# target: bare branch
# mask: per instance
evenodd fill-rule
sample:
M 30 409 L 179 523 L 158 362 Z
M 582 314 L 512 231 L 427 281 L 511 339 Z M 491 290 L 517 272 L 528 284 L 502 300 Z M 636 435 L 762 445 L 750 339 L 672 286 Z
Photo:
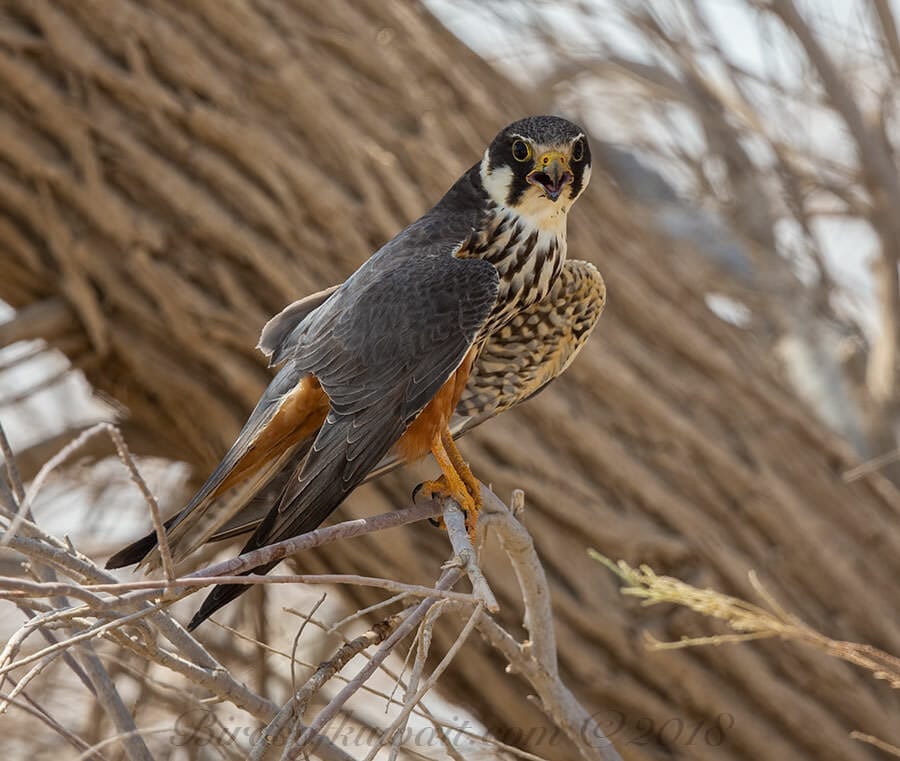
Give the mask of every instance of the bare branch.
M 499 611 L 499 605 L 485 578 L 477 562 L 477 557 L 465 524 L 465 516 L 456 502 L 451 499 L 445 499 L 443 506 L 443 518 L 454 553 L 454 557 L 444 567 L 459 567 L 466 573 L 472 584 L 474 597 L 485 605 L 488 611 L 493 613 Z
M 500 499 L 490 489 L 484 489 L 483 494 L 489 525 L 495 528 L 502 546 L 514 569 L 524 603 L 524 626 L 530 636 L 529 646 L 534 657 L 552 677 L 558 677 L 557 652 L 549 588 L 544 570 L 538 557 L 530 534 Z M 524 507 L 524 494 L 513 501 L 520 513 Z
M 0 423 L 0 451 L 3 455 L 8 478 L 13 494 L 19 505 L 25 500 L 25 492 L 18 471 L 17 464 L 3 426 Z
M 464 627 L 457 638 L 429 677 L 415 693 L 411 699 L 407 699 L 399 715 L 384 732 L 379 740 L 366 757 L 365 761 L 372 761 L 380 748 L 391 736 L 405 725 L 414 706 L 418 704 L 436 683 L 440 676 L 450 664 L 477 624 L 483 612 L 482 604 L 479 604 L 470 616 Z M 412 690 L 413 682 L 410 687 Z
M 79 645 L 81 664 L 94 685 L 96 697 L 120 734 L 122 744 L 130 761 L 154 761 L 129 711 L 118 692 L 112 680 L 88 641 Z
M 475 626 L 488 643 L 500 651 L 509 662 L 511 671 L 522 675 L 536 691 L 540 701 L 539 705 L 555 724 L 560 727 L 577 748 L 582 758 L 594 761 L 622 761 L 620 756 L 593 717 L 578 702 L 572 693 L 558 678 L 554 678 L 523 650 L 520 644 L 489 616 L 481 616 Z

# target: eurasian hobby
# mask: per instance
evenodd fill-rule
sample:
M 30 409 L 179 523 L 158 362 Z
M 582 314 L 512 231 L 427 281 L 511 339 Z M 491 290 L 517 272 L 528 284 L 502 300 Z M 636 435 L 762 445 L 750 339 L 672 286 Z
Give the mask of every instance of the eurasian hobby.
M 587 186 L 591 169 L 590 149 L 584 131 L 564 118 L 541 116 L 519 120 L 500 132 L 483 154 L 434 207 L 376 252 L 345 283 L 291 304 L 264 326 L 258 346 L 274 365 L 282 365 L 224 459 L 185 508 L 166 523 L 168 541 L 177 562 L 204 542 L 253 530 L 244 552 L 313 530 L 363 481 L 431 452 L 444 475 L 424 485 L 427 493 L 452 496 L 465 511 L 470 532 L 474 530 L 481 502 L 480 485 L 457 450 L 453 439 L 494 415 L 534 395 L 568 366 L 585 342 L 604 306 L 605 290 L 601 276 L 589 262 L 566 260 L 566 220 L 568 211 Z M 152 567 L 160 562 L 153 533 L 110 558 L 109 569 L 144 561 Z M 189 625 L 193 628 L 246 589 L 245 585 L 220 585 L 212 591 Z M 273 483 L 278 489 L 263 518 L 259 516 L 257 494 L 271 494 Z M 254 570 L 266 574 L 274 563 Z

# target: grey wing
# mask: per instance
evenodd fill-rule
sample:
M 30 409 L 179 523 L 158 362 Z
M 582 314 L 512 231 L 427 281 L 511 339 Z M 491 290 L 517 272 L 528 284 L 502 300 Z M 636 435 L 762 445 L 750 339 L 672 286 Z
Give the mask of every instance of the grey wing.
M 602 277 L 592 263 L 568 259 L 547 297 L 516 316 L 512 321 L 489 337 L 476 359 L 466 387 L 450 424 L 454 437 L 460 436 L 494 416 L 529 399 L 542 390 L 571 364 L 586 343 L 597 323 L 606 303 L 606 288 Z M 258 525 L 298 464 L 300 460 L 288 464 L 261 498 L 254 501 L 212 540 L 225 539 L 250 531 Z M 370 480 L 390 472 L 403 464 L 396 454 L 390 452 L 365 477 Z
M 400 266 L 358 272 L 336 296 L 303 323 L 307 333 L 298 340 L 295 360 L 317 377 L 330 400 L 331 409 L 298 475 L 289 481 L 278 503 L 254 535 L 247 549 L 294 535 L 320 523 L 354 487 L 363 481 L 466 357 L 495 304 L 499 278 L 496 270 L 488 261 L 456 259 L 448 251 L 404 258 Z
M 294 302 L 270 319 L 262 329 L 257 347 L 269 360 L 271 366 L 280 364 L 294 348 L 295 344 L 293 337 L 304 319 L 314 310 L 321 306 L 340 286 L 332 286 L 323 290 L 305 297 Z
M 567 369 L 586 343 L 605 307 L 606 291 L 603 278 L 593 264 L 577 260 L 568 260 L 545 298 L 519 313 L 506 324 L 489 336 L 475 361 L 466 386 L 450 423 L 450 430 L 455 439 L 494 416 L 531 398 Z M 369 478 L 378 478 L 402 464 L 398 456 L 391 452 L 370 473 Z

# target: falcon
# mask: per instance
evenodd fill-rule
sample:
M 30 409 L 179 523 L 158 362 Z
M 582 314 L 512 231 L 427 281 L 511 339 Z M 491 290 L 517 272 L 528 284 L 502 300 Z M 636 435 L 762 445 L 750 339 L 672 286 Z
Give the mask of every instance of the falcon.
M 258 344 L 272 366 L 281 366 L 226 456 L 184 509 L 166 523 L 166 535 L 175 561 L 181 561 L 203 543 L 252 531 L 243 553 L 313 530 L 361 483 L 431 452 L 443 475 L 420 486 L 426 495 L 452 497 L 466 513 L 466 525 L 473 536 L 481 503 L 480 485 L 453 440 L 490 417 L 533 396 L 570 364 L 590 334 L 605 304 L 605 286 L 593 264 L 566 259 L 566 215 L 589 183 L 592 156 L 584 130 L 562 117 L 534 116 L 512 123 L 497 135 L 481 157 L 428 212 L 377 251 L 343 283 L 289 305 L 265 325 Z M 108 560 L 107 569 L 143 562 L 152 570 L 160 563 L 155 532 L 125 548 Z M 246 584 L 214 587 L 189 625 L 190 630 L 247 589 Z M 264 575 L 277 562 L 251 570 Z

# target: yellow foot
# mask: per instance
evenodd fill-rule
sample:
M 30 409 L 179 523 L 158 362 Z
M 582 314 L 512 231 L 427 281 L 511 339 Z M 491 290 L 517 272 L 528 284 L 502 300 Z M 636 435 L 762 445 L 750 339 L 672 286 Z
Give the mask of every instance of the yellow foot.
M 419 485 L 414 492 L 414 498 L 420 494 L 427 499 L 444 498 L 453 498 L 464 512 L 466 529 L 471 539 L 474 543 L 479 511 L 483 503 L 480 491 L 480 484 L 475 480 L 476 491 L 473 495 L 466 487 L 455 492 L 449 487 L 446 476 L 442 475 L 438 479 L 426 481 Z M 446 529 L 443 518 L 432 519 L 433 524 L 441 528 Z

